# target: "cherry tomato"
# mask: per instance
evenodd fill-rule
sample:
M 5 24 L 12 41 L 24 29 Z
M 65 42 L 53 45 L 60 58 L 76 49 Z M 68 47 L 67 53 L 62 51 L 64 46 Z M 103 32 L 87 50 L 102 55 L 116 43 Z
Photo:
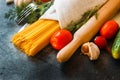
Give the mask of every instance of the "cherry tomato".
M 114 37 L 116 34 L 119 28 L 118 24 L 113 20 L 111 20 L 107 21 L 101 28 L 100 31 L 100 35 L 104 36 L 106 39 L 110 39 Z
M 101 49 L 106 49 L 111 55 L 111 51 L 109 46 L 108 45 L 106 38 L 103 36 L 96 36 L 94 40 L 94 43 Z
M 94 42 L 98 47 L 104 49 L 102 48 L 106 48 L 107 44 L 107 41 L 104 36 L 96 36 L 94 40 Z
M 61 49 L 69 43 L 72 39 L 72 33 L 70 31 L 63 29 L 64 30 L 60 30 L 53 34 L 53 35 L 50 40 L 50 43 L 54 49 L 59 50 Z

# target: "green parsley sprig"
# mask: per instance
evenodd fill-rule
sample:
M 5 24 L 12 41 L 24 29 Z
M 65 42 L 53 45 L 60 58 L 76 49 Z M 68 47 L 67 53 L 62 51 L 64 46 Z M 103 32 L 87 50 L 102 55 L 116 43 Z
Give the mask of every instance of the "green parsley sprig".
M 35 11 L 31 12 L 31 14 L 25 18 L 22 22 L 22 24 L 29 23 L 30 24 L 38 20 L 40 16 L 42 16 L 45 12 L 45 11 L 49 9 L 49 8 L 53 3 L 54 0 L 50 0 L 52 1 L 44 3 L 40 2 L 33 2 L 37 5 L 38 9 Z M 19 18 L 20 16 L 20 12 L 26 7 L 27 7 L 28 4 L 22 4 L 22 7 L 14 7 L 11 9 L 6 13 L 5 14 L 5 18 L 9 19 L 10 20 L 16 20 L 16 16 L 17 17 Z
M 77 30 L 84 24 L 94 15 L 96 16 L 96 20 L 97 18 L 97 14 L 98 16 L 97 12 L 100 7 L 98 6 L 97 6 L 93 9 L 91 9 L 86 12 L 82 15 L 82 18 L 77 22 L 79 23 L 74 23 L 73 21 L 68 25 L 66 29 L 70 30 L 73 34 L 76 30 Z

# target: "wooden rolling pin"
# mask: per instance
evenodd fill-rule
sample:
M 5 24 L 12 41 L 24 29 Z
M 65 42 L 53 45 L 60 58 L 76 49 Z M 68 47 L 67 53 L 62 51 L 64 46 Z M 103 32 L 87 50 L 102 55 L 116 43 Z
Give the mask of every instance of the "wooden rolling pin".
M 73 54 L 82 44 L 91 40 L 96 34 L 99 30 L 100 28 L 103 24 L 105 22 L 110 19 L 119 11 L 120 7 L 120 0 L 108 0 L 108 2 L 102 7 L 101 8 L 98 12 L 97 15 L 98 13 L 97 19 L 96 16 L 91 17 L 89 21 L 88 19 L 88 22 L 81 27 L 80 29 L 75 32 L 73 40 L 66 46 L 58 52 L 57 56 L 57 60 L 60 62 L 64 62 L 70 59 Z

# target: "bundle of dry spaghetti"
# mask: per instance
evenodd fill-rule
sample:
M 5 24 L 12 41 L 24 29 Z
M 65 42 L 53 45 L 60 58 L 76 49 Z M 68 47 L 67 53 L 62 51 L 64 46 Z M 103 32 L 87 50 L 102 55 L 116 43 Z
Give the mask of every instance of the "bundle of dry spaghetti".
M 30 25 L 23 30 L 17 33 L 13 36 L 12 41 L 16 47 L 20 49 L 20 50 L 24 52 L 28 55 L 30 56 L 34 56 L 36 53 L 42 49 L 47 45 L 48 45 L 49 41 L 50 38 L 52 34 L 56 31 L 60 29 L 60 27 L 57 21 L 53 20 L 43 20 L 41 19 L 37 21 L 31 25 Z

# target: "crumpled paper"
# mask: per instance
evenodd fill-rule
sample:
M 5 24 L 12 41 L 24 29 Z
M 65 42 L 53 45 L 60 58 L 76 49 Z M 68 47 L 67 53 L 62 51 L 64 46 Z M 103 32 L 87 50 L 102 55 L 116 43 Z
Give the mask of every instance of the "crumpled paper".
M 97 6 L 101 6 L 106 2 L 108 1 L 106 0 L 55 0 L 53 5 L 45 12 L 43 16 L 40 17 L 40 19 L 46 19 L 57 20 L 59 22 L 61 29 L 63 29 L 67 27 L 71 22 L 76 23 L 80 20 L 83 14 L 89 10 L 96 7 Z

